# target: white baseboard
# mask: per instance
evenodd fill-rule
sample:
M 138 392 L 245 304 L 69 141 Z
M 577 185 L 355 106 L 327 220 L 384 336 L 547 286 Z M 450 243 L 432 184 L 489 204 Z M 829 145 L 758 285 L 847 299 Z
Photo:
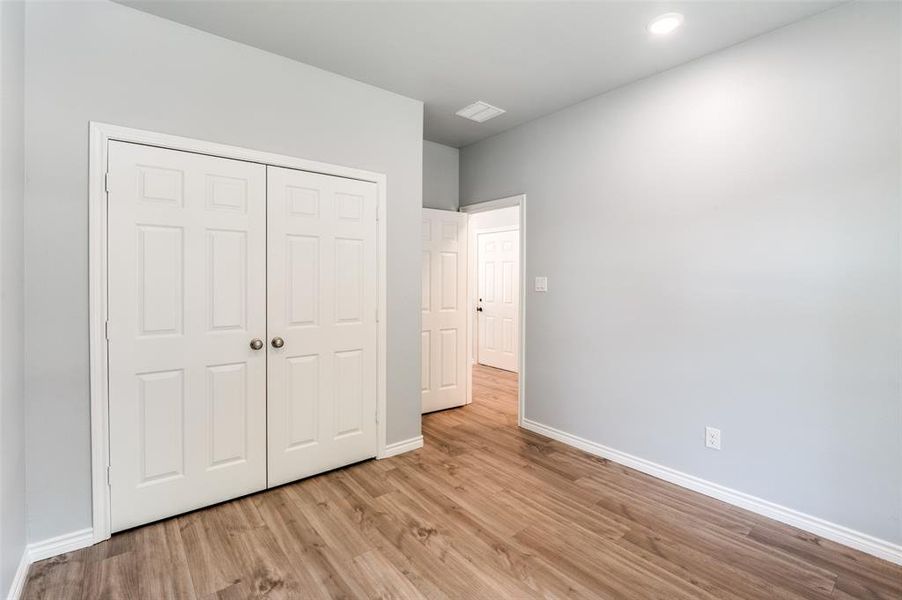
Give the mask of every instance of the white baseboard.
M 602 445 L 524 418 L 520 424 L 523 428 L 661 479 L 817 535 L 821 537 L 897 564 L 902 565 L 902 546 L 875 537 L 771 502 L 673 469 Z
M 32 563 L 93 545 L 94 541 L 93 529 L 91 527 L 81 530 L 62 535 L 35 543 L 29 544 L 27 551 L 29 561 Z
M 422 448 L 424 444 L 422 435 L 416 437 L 387 445 L 383 454 L 379 457 L 380 459 L 394 456 L 421 448 Z
M 30 564 L 28 550 L 25 548 L 13 579 L 10 585 L 7 596 L 7 600 L 19 600 L 23 591 Z

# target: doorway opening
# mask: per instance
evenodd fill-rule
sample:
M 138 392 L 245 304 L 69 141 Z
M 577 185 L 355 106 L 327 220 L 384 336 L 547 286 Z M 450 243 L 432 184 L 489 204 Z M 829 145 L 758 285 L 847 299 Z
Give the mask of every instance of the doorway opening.
M 459 212 L 423 209 L 422 332 L 422 410 L 424 414 L 481 402 L 507 406 L 519 425 L 524 417 L 524 272 L 525 196 L 521 195 L 462 207 Z
M 467 281 L 469 350 L 469 371 L 468 402 L 494 402 L 517 403 L 518 424 L 522 417 L 521 369 L 523 332 L 522 307 L 523 278 L 522 273 L 522 196 L 518 196 L 464 207 L 460 210 L 468 214 L 468 247 L 469 269 Z

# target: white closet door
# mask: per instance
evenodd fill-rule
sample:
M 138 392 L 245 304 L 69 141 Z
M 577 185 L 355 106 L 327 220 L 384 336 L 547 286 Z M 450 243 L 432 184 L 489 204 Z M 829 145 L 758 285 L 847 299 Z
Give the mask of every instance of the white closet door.
M 478 363 L 514 372 L 518 371 L 519 323 L 519 230 L 501 231 L 502 232 L 479 233 L 477 237 L 478 256 L 477 260 L 478 278 Z
M 265 336 L 265 169 L 262 165 L 113 141 L 109 146 L 108 245 L 109 279 L 109 396 L 112 530 L 117 531 L 262 489 L 266 486 L 266 352 L 250 348 L 251 339 Z
M 268 410 L 269 486 L 276 485 L 375 456 L 377 452 L 376 412 L 377 408 L 377 187 L 372 183 L 268 166 L 268 329 L 269 335 Z
M 422 409 L 423 413 L 464 405 L 466 401 L 467 351 L 466 275 L 467 271 L 467 214 L 430 209 L 423 209 L 423 218 L 421 371 Z

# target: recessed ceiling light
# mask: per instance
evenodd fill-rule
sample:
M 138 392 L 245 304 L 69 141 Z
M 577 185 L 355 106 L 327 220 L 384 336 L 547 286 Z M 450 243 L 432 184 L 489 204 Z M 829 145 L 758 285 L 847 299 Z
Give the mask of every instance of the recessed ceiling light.
M 670 33 L 678 28 L 683 22 L 684 18 L 682 14 L 678 13 L 666 13 L 655 18 L 648 24 L 647 28 L 650 33 L 657 35 L 664 35 Z
M 481 101 L 478 101 L 456 112 L 457 115 L 479 123 L 481 123 L 507 112 L 505 110 Z

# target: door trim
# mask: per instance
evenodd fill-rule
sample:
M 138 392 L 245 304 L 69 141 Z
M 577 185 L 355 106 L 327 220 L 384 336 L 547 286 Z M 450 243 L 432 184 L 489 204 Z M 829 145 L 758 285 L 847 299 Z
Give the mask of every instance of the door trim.
M 526 235 L 527 231 L 526 212 L 526 193 L 493 200 L 476 203 L 459 207 L 459 211 L 471 214 L 515 206 L 519 206 L 519 227 L 520 295 L 519 318 L 520 335 L 519 339 L 518 376 L 518 426 L 522 427 L 525 419 L 526 401 L 526 291 L 527 287 L 526 270 Z M 468 307 L 468 335 L 467 344 L 470 351 L 471 361 L 469 367 L 467 381 L 467 403 L 472 402 L 472 368 L 475 358 L 472 353 L 475 333 L 473 329 L 475 321 L 475 302 Z M 471 229 L 468 225 L 468 245 L 470 241 Z M 472 302 L 473 296 L 468 293 L 468 300 Z M 474 261 L 471 268 L 476 269 Z
M 201 140 L 96 122 L 89 122 L 89 232 L 89 338 L 93 544 L 111 538 L 111 516 L 110 489 L 107 482 L 109 455 L 108 357 L 106 333 L 108 287 L 107 240 L 107 207 L 106 176 L 110 141 L 120 141 L 329 175 L 375 183 L 377 187 L 378 318 L 377 365 L 377 458 L 386 458 L 386 413 L 387 391 L 386 350 L 386 306 L 387 176 L 380 173 Z

